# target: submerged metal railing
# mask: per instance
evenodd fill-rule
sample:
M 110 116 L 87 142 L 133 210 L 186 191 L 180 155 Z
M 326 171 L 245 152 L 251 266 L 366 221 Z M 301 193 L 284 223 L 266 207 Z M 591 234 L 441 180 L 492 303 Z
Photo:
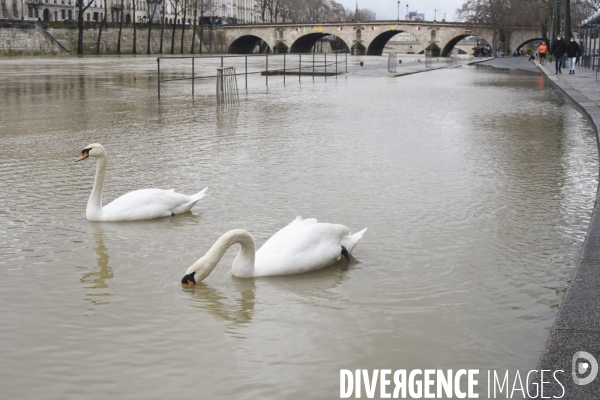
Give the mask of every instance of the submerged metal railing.
M 397 54 L 395 53 L 389 53 L 388 62 L 388 72 L 391 73 L 396 73 L 397 69 Z
M 220 68 L 229 67 L 232 61 L 243 59 L 244 63 L 243 72 L 235 72 L 235 76 L 245 76 L 245 89 L 248 89 L 248 75 L 265 75 L 265 85 L 269 86 L 269 75 L 282 75 L 284 85 L 286 81 L 286 76 L 298 74 L 298 81 L 301 82 L 302 75 L 311 75 L 314 82 L 315 76 L 323 75 L 327 79 L 329 67 L 329 75 L 334 76 L 348 72 L 348 51 L 343 50 L 324 53 L 307 53 L 289 54 L 285 53 L 275 54 L 232 55 L 216 56 L 172 56 L 157 57 L 158 95 L 159 100 L 161 93 L 161 83 L 179 81 L 192 81 L 192 95 L 196 94 L 194 88 L 196 80 L 212 79 L 218 78 L 218 75 L 196 75 L 196 69 L 202 67 L 201 62 L 211 60 L 220 60 Z M 183 77 L 162 79 L 161 74 L 161 61 L 163 65 L 168 62 L 178 61 L 191 59 L 191 75 Z M 248 58 L 254 59 L 262 57 L 265 61 L 263 70 L 248 71 Z M 284 64 L 281 68 L 269 68 L 269 60 L 278 60 Z M 321 68 L 325 72 L 320 72 Z
M 239 99 L 236 74 L 234 67 L 229 67 L 227 68 L 217 68 L 216 94 L 217 98 L 217 104 L 222 105 L 235 105 L 239 104 Z

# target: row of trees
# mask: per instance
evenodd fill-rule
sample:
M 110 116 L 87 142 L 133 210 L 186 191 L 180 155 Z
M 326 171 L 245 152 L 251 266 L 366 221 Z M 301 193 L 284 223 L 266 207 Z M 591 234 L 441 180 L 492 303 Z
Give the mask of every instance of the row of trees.
M 345 18 L 345 8 L 340 4 L 332 1 L 322 0 L 256 0 L 257 6 L 262 21 L 275 23 L 280 22 L 307 22 L 311 23 L 330 21 L 343 21 Z
M 186 28 L 185 19 L 193 19 L 193 38 L 191 48 L 191 53 L 195 53 L 196 34 L 199 28 L 200 38 L 203 38 L 203 25 L 198 26 L 197 22 L 200 15 L 208 14 L 213 6 L 213 0 L 145 0 L 147 5 L 148 17 L 148 34 L 146 48 L 146 54 L 152 54 L 151 41 L 151 34 L 153 25 L 159 21 L 161 31 L 160 38 L 160 46 L 159 53 L 163 53 L 164 28 L 167 21 L 166 15 L 167 7 L 170 6 L 175 21 L 181 16 L 182 23 L 181 26 L 181 54 L 183 54 L 184 37 Z M 78 54 L 83 54 L 84 13 L 94 2 L 94 0 L 76 0 L 76 5 L 78 9 Z M 124 20 L 125 10 L 124 0 L 120 0 L 118 8 L 118 18 L 119 28 L 117 46 L 117 54 L 121 54 L 121 48 L 122 28 Z M 97 54 L 100 54 L 100 48 L 102 32 L 106 27 L 108 11 L 107 6 L 108 1 L 104 1 L 104 16 L 99 26 L 96 50 Z M 137 23 L 133 24 L 133 54 L 138 54 L 137 43 Z M 174 54 L 175 42 L 175 29 L 173 29 L 171 39 L 171 54 Z M 132 12 L 133 21 L 137 21 L 136 11 L 136 7 L 133 7 Z M 203 51 L 201 42 L 199 46 L 199 52 Z
M 513 32 L 516 27 L 537 27 L 541 28 L 543 39 L 549 43 L 548 36 L 552 31 L 552 15 L 554 6 L 555 18 L 554 16 L 555 26 L 554 35 L 561 34 L 568 38 L 572 36 L 572 31 L 578 29 L 579 24 L 588 16 L 600 8 L 600 0 L 585 0 L 571 6 L 570 0 L 564 2 L 560 0 L 555 3 L 551 0 L 466 0 L 457 11 L 457 18 L 462 21 L 489 25 L 494 30 L 493 48 L 497 49 L 499 40 L 508 45 Z M 507 53 L 512 49 L 504 48 Z M 566 31 L 563 25 L 566 19 Z
M 370 21 L 375 19 L 375 13 L 367 9 L 363 9 L 359 10 L 358 19 L 354 11 L 346 10 L 343 5 L 334 1 L 326 0 L 257 0 L 257 8 L 259 11 L 262 22 L 276 23 L 280 22 L 284 23 L 289 22 L 315 23 L 330 22 L 339 22 L 355 20 L 358 21 Z

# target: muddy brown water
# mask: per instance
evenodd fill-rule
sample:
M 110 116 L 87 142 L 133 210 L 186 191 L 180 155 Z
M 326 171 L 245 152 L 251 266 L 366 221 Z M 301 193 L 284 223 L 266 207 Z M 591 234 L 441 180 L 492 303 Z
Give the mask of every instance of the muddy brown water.
M 538 75 L 462 67 L 391 79 L 382 70 L 299 82 L 271 76 L 268 90 L 261 79 L 253 76 L 238 108 L 216 109 L 213 82 L 198 83 L 194 99 L 188 83 L 165 84 L 161 101 L 156 101 L 155 58 L 9 58 L 0 60 L 0 322 L 1 386 L 5 398 L 141 399 L 190 398 L 339 398 L 339 369 L 534 369 L 578 256 L 593 205 L 598 169 L 596 142 L 591 126 L 560 94 Z M 242 280 L 229 275 L 235 249 L 231 249 L 206 281 L 187 291 L 178 283 L 188 266 L 205 253 L 220 235 L 235 227 L 249 230 L 259 245 L 298 215 L 344 224 L 356 231 L 368 226 L 348 268 L 338 265 L 307 275 Z M 92 223 L 85 220 L 85 206 L 94 181 L 95 161 L 73 162 L 86 144 L 102 142 L 109 155 L 104 203 L 130 190 L 149 187 L 172 188 L 191 195 L 208 185 L 208 195 L 188 214 L 156 220 L 125 223 Z M 185 67 L 165 68 L 165 74 L 180 75 Z

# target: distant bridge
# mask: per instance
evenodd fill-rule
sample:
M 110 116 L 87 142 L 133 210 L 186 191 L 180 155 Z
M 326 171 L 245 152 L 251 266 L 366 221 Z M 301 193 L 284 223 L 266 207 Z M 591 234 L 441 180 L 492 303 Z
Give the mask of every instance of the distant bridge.
M 286 53 L 308 53 L 320 38 L 331 35 L 340 39 L 336 42 L 342 47 L 357 55 L 382 55 L 385 45 L 392 37 L 401 32 L 406 32 L 414 36 L 423 47 L 434 50 L 434 55 L 447 56 L 458 42 L 464 38 L 471 36 L 481 37 L 491 45 L 493 41 L 492 31 L 489 27 L 465 23 L 426 21 L 373 21 L 369 22 L 355 22 L 312 24 L 298 24 L 294 23 L 278 24 L 222 25 L 225 49 L 228 53 L 241 54 L 250 54 L 257 51 L 257 45 L 261 52 Z M 516 28 L 513 32 L 508 49 L 518 49 L 528 42 L 542 39 L 541 28 Z

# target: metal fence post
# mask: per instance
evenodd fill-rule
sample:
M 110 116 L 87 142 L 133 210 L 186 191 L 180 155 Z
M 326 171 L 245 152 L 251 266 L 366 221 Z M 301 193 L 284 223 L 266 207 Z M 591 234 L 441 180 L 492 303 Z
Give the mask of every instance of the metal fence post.
M 158 68 L 158 99 L 160 99 L 160 58 L 157 58 Z
M 283 77 L 283 82 L 285 86 L 286 80 L 286 55 L 284 52 L 284 60 Z
M 194 97 L 194 87 L 195 77 L 194 73 L 195 69 L 195 58 L 192 58 L 192 94 Z
M 312 59 L 312 73 L 313 81 L 314 83 L 315 73 L 315 53 L 313 48 Z
M 266 85 L 268 88 L 268 76 L 269 72 L 268 67 L 268 54 L 266 54 L 266 76 L 265 74 L 266 78 Z
M 247 78 L 248 74 L 247 67 L 247 61 L 248 57 L 246 55 L 245 58 L 245 88 L 247 91 Z
M 301 83 L 301 72 L 302 68 L 301 61 L 302 54 L 299 54 L 299 74 L 298 72 L 299 78 L 299 83 Z
M 221 68 L 223 68 L 223 56 L 221 56 Z
M 325 76 L 325 81 L 327 77 L 327 53 L 324 53 L 324 62 L 325 70 L 324 68 Z
M 335 65 L 336 69 L 335 74 L 336 74 L 336 78 L 337 80 L 338 70 L 338 54 L 336 51 L 335 56 Z
M 348 53 L 346 50 L 345 55 L 345 71 L 347 74 L 348 70 L 348 64 L 347 59 Z

